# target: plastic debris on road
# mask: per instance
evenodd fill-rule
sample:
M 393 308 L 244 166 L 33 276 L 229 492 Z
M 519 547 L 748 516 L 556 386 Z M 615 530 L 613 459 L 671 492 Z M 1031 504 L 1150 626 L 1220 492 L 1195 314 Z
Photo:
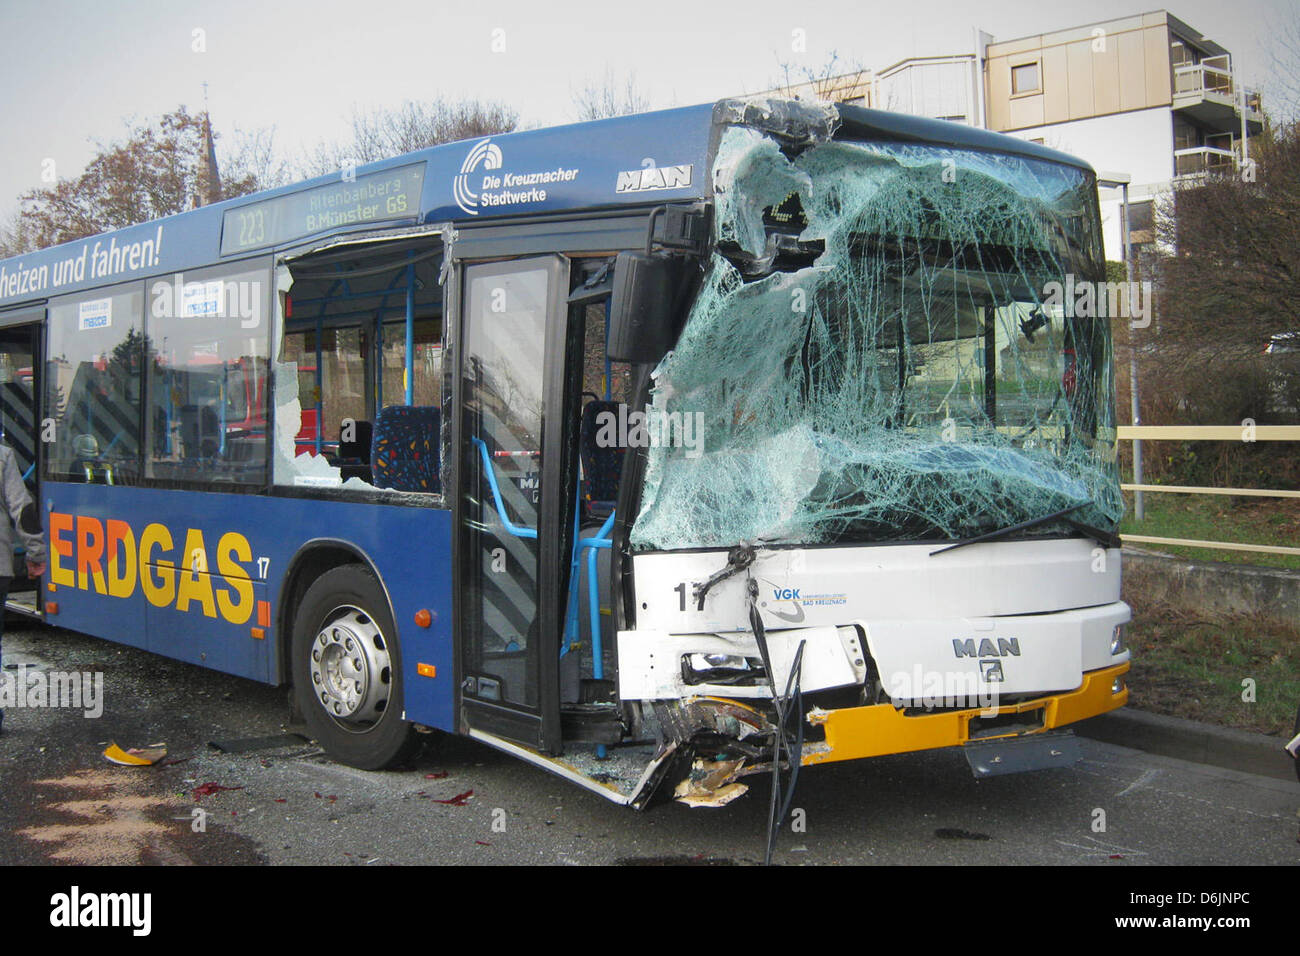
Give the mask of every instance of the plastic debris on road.
M 112 741 L 103 754 L 106 759 L 115 764 L 126 766 L 152 766 L 165 757 L 168 752 L 165 743 L 150 744 L 145 748 L 133 748 L 125 750 Z

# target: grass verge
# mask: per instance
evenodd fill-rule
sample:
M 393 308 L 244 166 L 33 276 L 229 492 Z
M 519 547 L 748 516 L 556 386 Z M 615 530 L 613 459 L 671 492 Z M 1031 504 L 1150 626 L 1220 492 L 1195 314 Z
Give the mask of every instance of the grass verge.
M 1210 619 L 1183 609 L 1157 604 L 1134 609 L 1134 622 L 1129 626 L 1128 641 L 1133 653 L 1133 665 L 1129 676 L 1130 704 L 1136 709 L 1290 738 L 1300 702 L 1300 626 L 1241 617 Z M 1244 681 L 1253 681 L 1253 702 L 1242 698 L 1249 695 Z
M 1144 493 L 1144 520 L 1139 523 L 1133 518 L 1133 493 L 1125 492 L 1127 512 L 1121 526 L 1121 534 L 1300 547 L 1300 499 L 1235 498 L 1216 495 L 1190 495 L 1178 493 Z M 1300 556 L 1159 545 L 1141 543 L 1134 546 L 1200 561 L 1219 561 L 1268 567 L 1300 569 Z

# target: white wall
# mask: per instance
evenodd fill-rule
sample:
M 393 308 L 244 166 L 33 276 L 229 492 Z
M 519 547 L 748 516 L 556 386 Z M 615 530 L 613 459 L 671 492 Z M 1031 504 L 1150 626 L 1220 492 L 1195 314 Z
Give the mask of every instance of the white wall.
M 935 118 L 962 117 L 964 122 L 976 122 L 976 107 L 972 100 L 972 63 L 967 61 L 910 64 L 887 76 L 878 76 L 879 108 L 899 112 Z
M 1130 203 L 1154 197 L 1167 189 L 1174 173 L 1172 114 L 1168 107 L 1109 115 L 1016 131 L 1012 135 L 1025 139 L 1041 138 L 1045 146 L 1085 159 L 1098 173 L 1127 173 L 1131 178 Z M 1120 215 L 1121 190 L 1102 189 L 1100 193 L 1103 233 L 1107 259 L 1118 261 L 1122 258 Z

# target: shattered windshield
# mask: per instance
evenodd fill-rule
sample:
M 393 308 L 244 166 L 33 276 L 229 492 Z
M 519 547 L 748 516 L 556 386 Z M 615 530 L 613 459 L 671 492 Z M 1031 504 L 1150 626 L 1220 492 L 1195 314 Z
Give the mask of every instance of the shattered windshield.
M 1112 357 L 1107 319 L 1074 316 L 1072 288 L 1104 279 L 1095 186 L 1084 170 L 1022 156 L 894 142 L 824 141 L 790 157 L 774 140 L 752 128 L 730 127 L 723 136 L 714 169 L 716 247 L 677 346 L 655 370 L 650 415 L 693 417 L 703 442 L 689 449 L 666 442 L 649 448 L 640 509 L 630 537 L 637 550 L 730 546 L 736 544 L 963 539 L 1081 505 L 1072 517 L 1110 531 L 1122 515 L 1114 441 Z M 1060 534 L 1068 527 L 1051 521 L 1023 534 Z

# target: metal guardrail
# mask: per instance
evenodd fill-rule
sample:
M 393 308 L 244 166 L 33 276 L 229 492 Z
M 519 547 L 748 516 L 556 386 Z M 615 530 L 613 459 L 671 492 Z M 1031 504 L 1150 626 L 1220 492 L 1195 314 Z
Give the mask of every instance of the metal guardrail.
M 1144 440 L 1203 441 L 1267 441 L 1300 442 L 1300 426 L 1229 425 L 1225 426 L 1118 426 L 1116 439 L 1140 442 Z M 1165 545 L 1300 556 L 1300 547 L 1294 547 L 1123 534 L 1120 539 L 1125 543 Z M 1290 490 L 1228 488 L 1212 487 L 1139 484 L 1121 484 L 1122 489 L 1140 494 L 1147 492 L 1288 498 L 1300 498 L 1300 491 Z

